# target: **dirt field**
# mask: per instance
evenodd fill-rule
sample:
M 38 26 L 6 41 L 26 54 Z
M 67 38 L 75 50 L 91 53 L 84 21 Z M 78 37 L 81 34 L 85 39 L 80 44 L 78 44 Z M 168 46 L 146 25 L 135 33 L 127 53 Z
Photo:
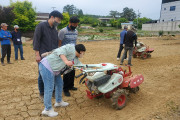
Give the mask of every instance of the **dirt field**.
M 131 94 L 128 102 L 125 108 L 121 110 L 116 110 L 111 107 L 111 103 L 110 99 L 100 98 L 102 99 L 95 99 L 91 100 L 86 97 L 86 86 L 78 84 L 79 80 L 80 79 L 76 79 L 75 86 L 78 87 L 78 91 L 71 91 L 72 97 L 63 97 L 64 101 L 68 101 L 70 104 L 70 106 L 63 108 L 55 108 L 55 112 L 56 111 L 60 112 L 58 116 L 51 119 L 58 120 L 180 120 L 180 36 L 172 40 L 163 40 L 163 38 L 155 38 L 139 38 L 139 42 L 140 41 L 146 44 L 155 49 L 155 50 L 152 54 L 152 58 L 144 60 L 137 58 L 133 58 L 132 61 L 133 66 L 132 67 L 133 74 L 143 74 L 145 79 L 142 85 L 140 85 L 140 91 L 136 94 Z M 13 64 L 8 65 L 4 66 L 0 66 L 0 120 L 29 120 L 27 119 L 36 120 L 47 120 L 51 118 L 41 116 L 41 112 L 44 107 L 38 97 L 39 96 L 37 80 L 37 64 L 34 57 L 34 52 L 31 45 L 32 41 L 28 41 L 30 42 L 25 43 L 24 49 L 24 53 L 25 61 L 17 60 L 19 61 L 14 61 L 14 52 L 12 46 L 12 57 L 11 57 Z M 119 65 L 120 61 L 116 61 L 116 57 L 119 46 L 119 40 L 112 40 L 110 41 L 84 42 L 82 43 L 86 45 L 87 50 L 86 55 L 80 60 L 84 63 L 99 63 L 108 62 L 113 63 Z M 53 102 L 54 104 L 54 97 Z

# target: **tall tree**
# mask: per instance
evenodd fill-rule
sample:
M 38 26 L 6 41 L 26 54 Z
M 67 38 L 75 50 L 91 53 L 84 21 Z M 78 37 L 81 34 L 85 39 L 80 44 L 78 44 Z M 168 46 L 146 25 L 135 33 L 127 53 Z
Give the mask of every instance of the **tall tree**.
M 111 10 L 109 14 L 111 17 L 116 18 L 120 16 L 120 13 L 117 11 L 115 11 Z
M 7 6 L 9 7 L 4 7 L 0 6 L 0 23 L 7 23 L 9 26 L 9 28 L 12 28 L 12 22 L 14 21 L 15 17 L 14 13 L 12 12 L 13 8 L 14 7 L 11 7 Z
M 139 29 L 143 28 L 142 27 L 142 23 L 143 24 L 150 21 L 152 20 L 149 18 L 144 17 L 142 18 L 138 18 L 138 26 L 137 23 L 137 19 L 135 19 L 133 20 L 133 24 Z
M 63 7 L 63 13 L 69 12 L 68 13 L 70 14 L 68 15 L 73 15 L 75 13 L 76 9 L 77 8 L 73 5 L 69 5 L 69 4 Z
M 14 2 L 11 1 L 11 7 L 15 8 L 13 10 L 14 15 L 15 13 L 15 21 L 14 19 L 13 24 L 15 24 L 19 25 L 22 30 L 25 31 L 34 30 L 36 25 L 39 23 L 35 21 L 36 19 L 36 13 L 34 8 L 32 8 L 32 3 L 27 1 L 21 2 L 20 1 Z
M 126 7 L 124 8 L 122 13 L 120 13 L 121 18 L 125 18 L 130 21 L 132 21 L 136 18 L 136 14 L 134 10 L 131 8 Z

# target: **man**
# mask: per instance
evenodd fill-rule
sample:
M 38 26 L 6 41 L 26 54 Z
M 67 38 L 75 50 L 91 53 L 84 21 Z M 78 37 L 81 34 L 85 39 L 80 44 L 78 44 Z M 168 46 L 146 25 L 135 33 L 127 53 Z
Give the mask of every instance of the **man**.
M 41 55 L 46 52 L 52 51 L 54 49 L 58 48 L 58 33 L 56 29 L 56 28 L 63 18 L 63 16 L 60 12 L 55 10 L 56 11 L 53 11 L 49 14 L 49 18 L 46 22 L 42 22 L 37 25 L 34 33 L 33 48 L 35 51 L 36 62 L 39 64 L 40 60 L 41 62 L 42 57 Z M 41 76 L 39 72 L 38 82 L 38 86 L 40 94 L 40 98 L 43 102 L 44 94 L 44 84 Z
M 117 59 L 119 62 L 121 55 L 121 53 L 124 47 L 123 46 L 124 37 L 127 32 L 128 28 L 127 26 L 124 26 L 124 30 L 120 33 L 120 45 L 119 50 L 117 55 Z M 127 57 L 126 55 L 125 60 Z
M 10 32 L 7 31 L 7 26 L 9 26 L 5 23 L 2 23 L 1 26 L 0 36 L 1 40 L 1 47 L 2 51 L 1 62 L 2 66 L 5 66 L 4 61 L 5 56 L 7 55 L 7 63 L 10 64 L 11 64 L 10 60 L 11 52 L 11 44 L 10 39 L 12 38 L 12 34 L 11 36 Z
M 76 29 L 76 27 L 79 25 L 77 24 L 81 21 L 75 16 L 74 16 L 72 17 L 71 17 L 69 21 L 69 25 L 66 27 L 60 30 L 58 35 L 59 39 L 59 46 L 63 46 L 67 44 L 72 44 L 76 45 L 76 43 L 78 32 Z M 63 89 L 65 97 L 66 96 L 70 96 L 70 94 L 69 90 L 77 90 L 76 86 L 75 88 L 74 86 L 74 82 L 75 70 L 72 70 L 72 71 L 64 75 L 63 76 L 64 85 Z
M 23 48 L 21 38 L 21 32 L 19 30 L 19 26 L 17 25 L 14 26 L 14 31 L 11 32 L 12 36 L 12 38 L 14 46 L 15 56 L 15 60 L 18 60 L 18 48 L 20 51 L 21 60 L 25 60 L 23 56 Z
M 127 31 L 127 33 L 124 38 L 124 42 L 125 48 L 124 54 L 123 54 L 120 65 L 124 65 L 123 64 L 125 57 L 126 56 L 128 51 L 129 51 L 129 54 L 128 65 L 132 66 L 131 61 L 132 56 L 133 52 L 133 43 L 135 40 L 135 46 L 136 48 L 137 40 L 137 36 L 134 31 L 135 31 L 135 28 L 132 28 L 132 30 Z

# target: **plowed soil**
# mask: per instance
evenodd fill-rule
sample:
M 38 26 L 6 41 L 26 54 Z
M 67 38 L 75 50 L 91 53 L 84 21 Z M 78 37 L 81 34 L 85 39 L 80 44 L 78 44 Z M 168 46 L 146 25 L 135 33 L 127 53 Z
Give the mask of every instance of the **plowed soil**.
M 152 37 L 150 38 L 141 38 L 137 39 L 155 50 L 152 54 L 152 57 L 144 60 L 137 58 L 132 58 L 132 67 L 133 75 L 138 74 L 142 74 L 144 77 L 144 82 L 140 86 L 140 90 L 138 93 L 130 95 L 126 106 L 121 110 L 114 110 L 111 105 L 112 103 L 110 99 L 101 98 L 92 100 L 88 99 L 85 92 L 86 88 L 84 84 L 79 84 L 79 79 L 75 79 L 75 85 L 79 89 L 76 91 L 71 91 L 71 97 L 65 97 L 63 94 L 63 100 L 71 104 L 65 108 L 54 108 L 60 115 L 50 119 L 57 120 L 180 120 L 180 47 L 180 37 L 178 38 L 166 40 L 158 37 Z M 11 60 L 14 64 L 7 64 L 5 58 L 5 66 L 0 66 L 0 120 L 29 120 L 27 119 L 36 120 L 47 120 L 51 118 L 42 116 L 41 113 L 44 108 L 43 103 L 38 99 L 39 94 L 37 81 L 38 73 L 38 69 L 33 49 L 32 48 L 32 41 L 25 42 L 24 51 L 24 56 L 26 60 L 22 61 L 23 60 L 14 61 L 14 49 L 12 45 L 12 51 Z M 86 46 L 87 50 L 85 57 L 81 59 L 82 63 L 89 64 L 94 64 L 108 62 L 118 65 L 121 63 L 115 59 L 119 48 L 119 40 L 108 40 L 110 41 L 81 42 Z M 126 70 L 126 65 L 122 67 Z M 52 101 L 54 105 L 54 97 Z M 124 64 L 128 62 L 125 60 Z

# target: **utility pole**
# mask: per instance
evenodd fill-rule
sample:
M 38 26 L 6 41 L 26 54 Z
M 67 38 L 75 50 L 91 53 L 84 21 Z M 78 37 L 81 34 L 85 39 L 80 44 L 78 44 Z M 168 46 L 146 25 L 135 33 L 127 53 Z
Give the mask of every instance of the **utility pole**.
M 57 7 L 52 7 L 53 11 L 54 9 L 55 8 Z
M 139 11 L 138 9 L 137 21 L 137 30 L 138 28 L 138 21 L 139 15 Z

